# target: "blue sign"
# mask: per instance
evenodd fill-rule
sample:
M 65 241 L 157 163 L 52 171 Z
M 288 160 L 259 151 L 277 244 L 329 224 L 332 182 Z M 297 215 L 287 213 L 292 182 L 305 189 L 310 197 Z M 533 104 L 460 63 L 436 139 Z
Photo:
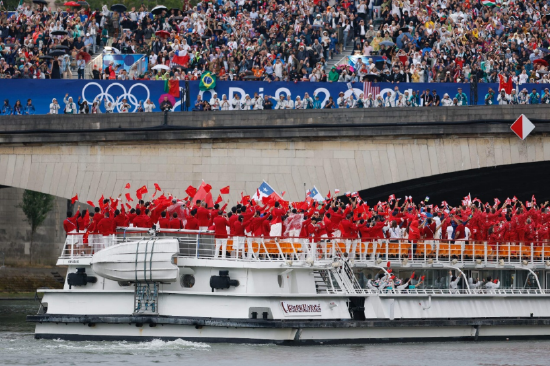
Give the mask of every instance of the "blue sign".
M 47 80 L 3 79 L 0 94 L 0 101 L 7 99 L 12 107 L 18 99 L 24 106 L 31 98 L 37 114 L 49 114 L 49 105 L 55 97 L 64 108 L 63 100 L 67 92 L 76 103 L 79 97 L 90 104 L 94 101 L 100 101 L 103 113 L 105 100 L 116 105 L 115 112 L 119 111 L 118 107 L 125 98 L 130 105 L 130 112 L 136 111 L 140 101 L 144 103 L 147 98 L 158 106 L 153 112 L 160 112 L 158 101 L 161 95 L 165 94 L 164 87 L 164 81 L 143 81 L 139 80 L 131 81 L 107 80 Z M 267 95 L 273 99 L 275 104 L 281 94 L 285 97 L 290 94 L 294 101 L 298 95 L 303 99 L 305 92 L 310 96 L 319 95 L 323 105 L 331 96 L 336 101 L 340 92 L 344 92 L 347 97 L 353 93 L 357 96 L 364 91 L 365 83 L 354 83 L 350 84 L 338 82 L 333 83 L 309 82 L 244 82 L 218 81 L 215 89 L 206 91 L 199 91 L 199 81 L 189 81 L 191 106 L 195 103 L 197 96 L 201 95 L 203 99 L 210 100 L 215 92 L 221 100 L 224 93 L 230 101 L 238 93 L 242 100 L 247 93 L 252 98 L 256 92 L 262 97 Z M 461 87 L 466 96 L 470 97 L 470 84 L 444 83 L 374 83 L 368 84 L 370 92 L 375 87 L 380 89 L 378 93 L 384 97 L 393 91 L 397 87 L 400 93 L 416 91 L 435 90 L 442 97 L 447 92 L 452 99 L 457 93 L 457 89 Z M 478 88 L 478 104 L 484 104 L 484 99 L 489 87 L 498 90 L 498 84 L 479 83 Z M 520 86 L 530 91 L 535 88 L 541 96 L 545 88 L 549 86 L 542 84 L 525 84 Z M 177 99 L 173 110 L 180 110 L 181 100 Z M 180 81 L 180 89 L 184 89 L 185 83 Z
M 107 69 L 112 61 L 115 65 L 119 65 L 119 70 L 121 67 L 129 73 L 132 65 L 144 56 L 143 54 L 115 54 L 113 55 L 103 55 L 103 69 Z M 145 70 L 141 70 L 141 74 L 147 72 L 147 64 L 149 63 L 144 63 Z

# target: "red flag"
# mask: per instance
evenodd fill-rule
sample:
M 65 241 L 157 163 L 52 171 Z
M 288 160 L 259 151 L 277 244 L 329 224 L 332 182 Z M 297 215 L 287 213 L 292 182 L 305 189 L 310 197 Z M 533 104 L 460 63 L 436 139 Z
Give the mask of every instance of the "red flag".
M 154 183 L 155 190 L 158 191 L 162 191 L 160 187 L 157 183 Z
M 215 202 L 215 204 L 217 204 L 223 201 L 222 197 L 221 196 L 220 194 Z
M 211 191 L 212 187 L 210 184 L 204 184 L 204 188 L 207 194 L 208 193 Z
M 136 192 L 136 197 L 140 200 L 142 199 L 142 195 L 149 192 L 146 186 L 144 185 L 143 187 L 139 188 Z
M 281 194 L 282 197 L 285 195 L 286 191 L 282 191 Z
M 203 182 L 197 191 L 193 198 L 192 203 L 196 204 L 197 200 L 205 201 L 206 202 L 208 207 L 212 207 L 214 205 L 212 197 L 210 190 L 207 191 L 207 187 L 205 186 L 209 186 L 209 185 Z M 211 185 L 210 188 L 211 190 Z
M 128 202 L 129 202 L 134 200 L 132 199 L 130 193 L 126 193 L 125 195 L 126 199 Z
M 175 98 L 179 98 L 180 96 L 179 80 L 169 80 L 167 81 L 168 85 L 168 94 L 172 95 Z
M 415 272 L 412 272 L 411 277 L 411 279 L 414 279 L 415 275 Z
M 130 183 L 128 183 L 125 185 L 125 189 L 130 189 L 131 188 Z
M 130 204 L 126 203 L 126 208 L 127 206 L 128 210 L 132 210 L 130 209 L 132 208 Z
M 183 67 L 187 68 L 190 58 L 190 55 L 188 54 L 187 54 L 183 56 L 174 55 L 172 59 L 172 62 L 181 66 L 185 66 Z
M 421 278 L 422 281 L 424 281 L 425 277 L 425 275 L 422 275 Z
M 387 263 L 387 264 L 388 269 L 391 265 L 391 263 L 389 260 Z
M 194 187 L 190 185 L 186 190 L 185 192 L 191 197 L 195 196 L 196 192 L 197 194 L 197 189 Z
M 502 75 L 498 75 L 499 79 L 499 92 L 504 89 L 506 94 L 511 94 L 513 87 L 513 82 L 511 77 L 508 77 L 506 81 L 505 82 L 505 77 Z
M 330 199 L 331 197 L 331 192 L 330 189 L 327 195 L 327 198 Z
M 104 196 L 103 194 L 99 200 L 98 205 L 99 203 L 98 207 L 101 209 L 103 209 L 103 206 Z
M 260 192 L 258 187 L 257 189 L 257 197 L 260 198 L 261 197 Z
M 250 201 L 250 196 L 248 195 L 244 196 L 242 198 L 242 204 L 245 205 L 249 203 Z
M 395 200 L 395 195 L 393 194 L 389 196 L 388 201 Z
M 76 194 L 75 196 L 71 198 L 71 204 L 74 204 L 77 200 L 78 202 L 78 195 Z
M 225 187 L 221 189 L 220 188 L 220 193 L 223 194 L 229 194 L 230 192 L 230 186 L 226 186 L 228 187 Z
M 91 201 L 87 201 L 87 204 L 93 207 L 95 207 L 95 204 Z

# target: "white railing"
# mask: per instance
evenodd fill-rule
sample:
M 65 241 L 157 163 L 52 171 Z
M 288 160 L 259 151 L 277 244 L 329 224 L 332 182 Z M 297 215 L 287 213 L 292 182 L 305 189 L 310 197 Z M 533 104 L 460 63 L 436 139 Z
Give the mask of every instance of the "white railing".
M 93 75 L 92 71 L 95 65 L 100 73 L 103 68 L 103 56 L 104 55 L 100 54 L 99 55 L 92 59 L 86 66 L 85 71 L 85 75 L 86 75 L 91 79 L 93 79 Z
M 550 290 L 540 289 L 474 289 L 470 290 L 466 289 L 423 289 L 401 290 L 391 289 L 378 290 L 364 289 L 364 294 L 394 295 L 418 295 L 422 296 L 443 295 L 451 295 L 455 296 L 468 295 L 541 295 L 550 294 Z
M 344 239 L 338 238 L 315 241 L 310 238 L 232 237 L 225 239 L 216 239 L 212 232 L 205 232 L 186 230 L 161 230 L 155 235 L 165 237 L 173 237 L 179 241 L 179 255 L 183 257 L 218 260 L 247 261 L 298 261 L 309 263 L 326 263 L 341 260 L 348 260 L 354 264 L 364 264 L 372 266 L 384 265 L 389 260 L 393 266 L 405 266 L 409 263 L 444 267 L 479 266 L 491 264 L 501 267 L 522 267 L 536 265 L 550 266 L 550 243 L 545 241 L 533 242 L 509 242 L 497 243 L 437 240 L 419 240 L 411 243 L 407 240 L 369 239 Z M 99 250 L 122 241 L 150 239 L 149 230 L 140 228 L 119 228 L 116 236 L 104 236 L 97 234 L 90 234 L 86 242 L 83 233 L 69 234 L 61 257 L 92 255 Z

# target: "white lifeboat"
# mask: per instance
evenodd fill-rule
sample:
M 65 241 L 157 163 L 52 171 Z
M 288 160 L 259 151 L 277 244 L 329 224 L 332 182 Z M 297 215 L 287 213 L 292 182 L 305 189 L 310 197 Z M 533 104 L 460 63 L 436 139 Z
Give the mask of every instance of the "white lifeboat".
M 178 277 L 178 267 L 172 263 L 172 257 L 179 252 L 179 244 L 177 239 L 153 239 L 121 243 L 102 250 L 94 254 L 92 260 L 92 270 L 98 275 L 111 280 L 118 281 L 141 282 L 145 281 L 160 282 L 175 282 Z

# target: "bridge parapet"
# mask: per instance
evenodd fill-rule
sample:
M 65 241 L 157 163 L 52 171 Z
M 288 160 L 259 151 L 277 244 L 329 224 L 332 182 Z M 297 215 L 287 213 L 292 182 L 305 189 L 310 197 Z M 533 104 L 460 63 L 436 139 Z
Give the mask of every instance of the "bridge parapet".
M 510 133 L 509 125 L 523 113 L 537 125 L 535 133 L 550 132 L 547 126 L 549 108 L 545 105 L 509 105 L 505 106 L 489 106 L 410 108 L 306 110 L 281 110 L 237 112 L 233 111 L 170 113 L 165 126 L 163 113 L 102 114 L 98 115 L 46 115 L 2 117 L 0 125 L 0 143 L 54 143 L 67 142 L 176 140 L 235 139 L 251 138 L 258 139 L 321 137 L 327 138 L 360 136 L 367 137 L 382 136 L 429 135 Z

